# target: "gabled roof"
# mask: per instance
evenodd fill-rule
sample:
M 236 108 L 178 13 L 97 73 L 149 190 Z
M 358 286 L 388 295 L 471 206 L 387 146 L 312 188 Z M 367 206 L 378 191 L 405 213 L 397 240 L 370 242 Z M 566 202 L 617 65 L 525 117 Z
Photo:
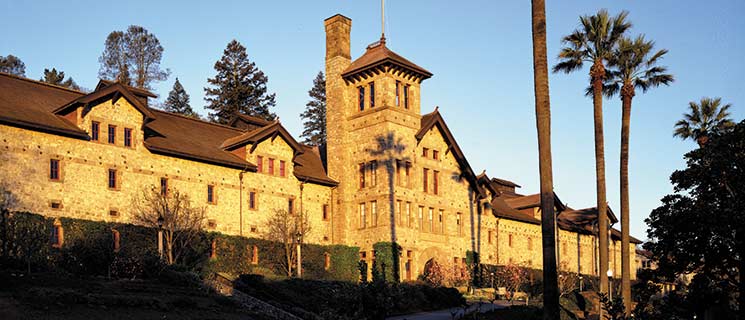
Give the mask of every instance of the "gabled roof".
M 592 207 L 581 209 L 575 209 L 567 207 L 567 210 L 562 211 L 560 215 L 572 220 L 573 222 L 578 224 L 593 223 L 597 220 L 598 212 L 597 207 Z M 607 208 L 607 213 L 609 217 L 612 224 L 614 224 L 619 221 L 609 205 Z
M 504 186 L 511 187 L 521 188 L 521 186 L 511 181 L 498 178 L 491 178 L 492 181 L 496 183 Z
M 530 208 L 540 207 L 541 203 L 540 194 L 534 194 L 528 195 L 515 197 L 504 200 L 507 202 L 508 206 L 509 205 L 515 209 L 519 210 L 523 209 Z M 559 212 L 563 211 L 567 208 L 554 192 L 554 204 Z
M 304 151 L 296 156 L 294 160 L 295 167 L 294 168 L 294 174 L 299 180 L 312 182 L 323 185 L 330 186 L 334 186 L 338 185 L 338 182 L 328 177 L 325 169 L 321 160 L 320 154 L 316 148 L 311 146 L 302 145 Z
M 232 119 L 228 122 L 228 126 L 229 126 L 241 129 L 245 131 L 248 131 L 263 127 L 272 123 L 272 121 L 239 113 L 236 113 Z
M 155 98 L 159 97 L 157 95 L 147 90 L 122 84 L 126 88 L 133 93 L 139 96 L 150 97 Z M 115 81 L 105 80 L 101 79 L 97 85 L 94 91 L 96 91 L 114 84 L 120 84 L 122 83 Z
M 404 71 L 422 79 L 426 79 L 431 77 L 432 73 L 397 54 L 386 47 L 385 39 L 383 37 L 380 41 L 368 46 L 365 53 L 360 57 L 351 63 L 342 73 L 342 77 L 346 79 L 355 75 L 383 67 L 388 67 Z
M 255 149 L 259 142 L 269 138 L 273 139 L 279 136 L 286 140 L 296 153 L 301 153 L 305 150 L 277 120 L 268 125 L 251 131 L 244 132 L 240 135 L 226 139 L 220 146 L 221 149 L 227 150 L 231 150 L 242 145 L 250 143 L 252 144 L 251 151 Z
M 492 209 L 492 211 L 497 217 L 502 218 L 534 224 L 539 224 L 542 222 L 540 220 L 526 213 L 517 210 L 509 206 L 505 201 L 504 197 L 496 197 L 490 202 Z
M 151 110 L 157 114 L 157 118 L 145 125 L 145 145 L 151 152 L 200 161 L 246 170 L 254 170 L 257 166 L 219 147 L 224 140 L 240 135 L 242 131 L 230 127 L 203 121 L 160 110 Z
M 5 73 L 0 73 L 0 123 L 18 127 L 83 139 L 90 139 L 87 133 L 68 121 L 52 112 L 58 107 L 85 94 L 81 92 Z
M 52 111 L 57 114 L 62 114 L 72 108 L 75 108 L 81 105 L 87 105 L 109 99 L 115 100 L 121 97 L 123 97 L 147 118 L 154 119 L 155 115 L 150 111 L 152 110 L 142 103 L 142 102 L 128 87 L 117 82 L 104 87 L 98 86 L 102 88 L 88 94 L 80 97 Z
M 484 195 L 483 189 L 479 186 L 477 177 L 473 171 L 464 154 L 458 145 L 455 139 L 438 110 L 436 107 L 433 112 L 423 115 L 421 119 L 419 131 L 415 135 L 417 141 L 421 141 L 430 130 L 436 127 L 442 132 L 444 139 L 448 146 L 448 150 L 452 152 L 462 171 L 465 177 L 471 184 L 474 190 L 476 190 L 480 195 Z

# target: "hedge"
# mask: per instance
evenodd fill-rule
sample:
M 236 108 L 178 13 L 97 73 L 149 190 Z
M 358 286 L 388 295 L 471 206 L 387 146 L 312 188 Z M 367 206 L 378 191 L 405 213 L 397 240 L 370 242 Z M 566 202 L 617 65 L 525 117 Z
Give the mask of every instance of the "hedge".
M 378 242 L 372 245 L 375 253 L 375 259 L 372 267 L 373 281 L 375 281 L 377 277 L 382 277 L 382 280 L 389 282 L 395 282 L 396 280 L 393 274 L 394 268 L 400 261 L 401 248 L 398 244 L 390 242 Z M 394 255 L 399 257 L 399 261 L 394 261 Z
M 62 270 L 79 275 L 109 275 L 127 277 L 146 276 L 160 263 L 157 254 L 157 233 L 156 229 L 130 224 L 94 221 L 68 218 L 58 218 L 64 230 L 64 242 L 60 248 L 52 247 L 50 239 L 55 218 L 24 212 L 10 214 L 9 219 L 0 225 L 0 230 L 9 230 L 0 234 L 0 255 L 4 264 L 19 267 L 23 264 L 33 270 Z M 236 276 L 249 273 L 256 273 L 268 276 L 282 277 L 287 274 L 283 267 L 284 251 L 281 244 L 261 239 L 227 235 L 214 232 L 203 232 L 184 252 L 178 262 L 182 268 L 206 275 L 213 272 L 222 272 Z M 358 281 L 357 265 L 359 248 L 355 247 L 332 245 L 302 244 L 304 277 L 319 279 L 350 281 Z M 114 249 L 113 229 L 118 231 L 120 248 L 116 253 Z M 252 263 L 253 245 L 258 248 L 258 260 L 256 264 Z M 329 269 L 325 265 L 325 254 L 331 255 Z M 216 245 L 215 256 L 210 259 L 213 240 Z

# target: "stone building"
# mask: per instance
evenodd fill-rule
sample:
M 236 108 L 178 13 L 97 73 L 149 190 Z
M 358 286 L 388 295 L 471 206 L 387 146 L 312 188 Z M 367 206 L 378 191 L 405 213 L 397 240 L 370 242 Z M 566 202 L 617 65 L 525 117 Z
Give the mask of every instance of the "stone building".
M 306 241 L 321 244 L 342 244 L 360 247 L 360 258 L 370 263 L 375 257 L 373 245 L 379 242 L 397 242 L 402 249 L 399 268 L 402 281 L 415 279 L 431 259 L 448 266 L 464 265 L 468 251 L 478 252 L 483 263 L 501 265 L 512 263 L 534 268 L 541 268 L 540 197 L 516 193 L 517 184 L 474 172 L 439 111 L 423 112 L 421 104 L 422 82 L 433 74 L 390 50 L 383 38 L 367 47 L 365 54 L 352 60 L 350 44 L 351 19 L 337 14 L 324 21 L 326 35 L 327 144 L 325 157 L 315 148 L 298 143 L 280 123 L 237 114 L 227 126 L 206 122 L 150 108 L 153 93 L 102 79 L 92 93 L 84 93 L 6 74 L 0 74 L 0 184 L 14 192 L 20 201 L 13 210 L 102 221 L 131 222 L 130 208 L 134 197 L 147 188 L 176 189 L 189 195 L 195 204 L 207 207 L 207 230 L 249 237 L 263 237 L 267 219 L 278 210 L 309 212 L 313 232 L 306 235 Z M 576 210 L 566 206 L 556 197 L 558 252 L 562 269 L 589 275 L 606 274 L 597 270 L 597 210 L 592 208 Z M 636 238 L 629 248 L 620 249 L 620 233 L 614 229 L 611 235 L 611 267 L 620 271 L 620 254 L 635 254 Z

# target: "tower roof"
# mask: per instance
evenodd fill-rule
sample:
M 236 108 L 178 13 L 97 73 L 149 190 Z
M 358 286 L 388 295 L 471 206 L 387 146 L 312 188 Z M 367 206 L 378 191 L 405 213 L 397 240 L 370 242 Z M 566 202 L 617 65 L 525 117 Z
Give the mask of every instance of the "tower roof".
M 431 77 L 432 73 L 397 54 L 386 47 L 385 38 L 368 46 L 366 52 L 360 57 L 351 63 L 342 74 L 342 77 L 347 78 L 364 73 L 379 68 L 387 66 L 402 70 L 422 79 L 426 79 Z

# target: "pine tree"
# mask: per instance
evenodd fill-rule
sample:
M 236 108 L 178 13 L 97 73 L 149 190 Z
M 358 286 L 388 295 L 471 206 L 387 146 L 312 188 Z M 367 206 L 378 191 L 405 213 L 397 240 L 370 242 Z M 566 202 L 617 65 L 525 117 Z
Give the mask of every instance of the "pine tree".
M 301 136 L 304 138 L 304 143 L 316 146 L 326 145 L 326 93 L 325 89 L 326 85 L 325 78 L 323 72 L 319 72 L 313 82 L 313 86 L 308 92 L 311 99 L 306 105 L 305 111 L 301 114 L 301 118 L 306 120 L 303 122 L 304 130 Z
M 9 55 L 7 56 L 0 56 L 0 72 L 8 73 L 19 76 L 25 76 L 25 64 L 17 57 L 13 55 Z
M 212 121 L 225 124 L 237 113 L 263 118 L 269 120 L 274 120 L 277 116 L 269 110 L 275 106 L 275 93 L 267 94 L 267 87 L 268 77 L 249 60 L 246 52 L 246 48 L 234 39 L 227 46 L 221 59 L 215 63 L 214 67 L 217 72 L 214 78 L 207 79 L 212 87 L 204 88 L 208 104 L 206 108 L 215 111 L 209 114 Z
M 178 79 L 177 77 L 173 87 L 173 88 L 170 92 L 168 97 L 164 104 L 164 109 L 167 111 L 180 114 L 191 117 L 199 119 L 200 117 L 191 107 L 189 101 L 190 99 L 188 95 Z
M 44 77 L 39 80 L 54 85 L 70 88 L 74 90 L 82 90 L 75 82 L 72 78 L 65 79 L 65 74 L 63 71 L 59 71 L 54 68 L 50 70 L 45 68 L 44 73 Z
M 162 81 L 167 79 L 170 70 L 160 70 L 160 62 L 162 57 L 163 49 L 157 37 L 141 26 L 131 25 L 126 32 L 118 31 L 111 32 L 106 38 L 104 51 L 99 59 L 100 64 L 99 77 L 106 79 L 115 80 L 125 84 L 149 90 L 153 81 Z

